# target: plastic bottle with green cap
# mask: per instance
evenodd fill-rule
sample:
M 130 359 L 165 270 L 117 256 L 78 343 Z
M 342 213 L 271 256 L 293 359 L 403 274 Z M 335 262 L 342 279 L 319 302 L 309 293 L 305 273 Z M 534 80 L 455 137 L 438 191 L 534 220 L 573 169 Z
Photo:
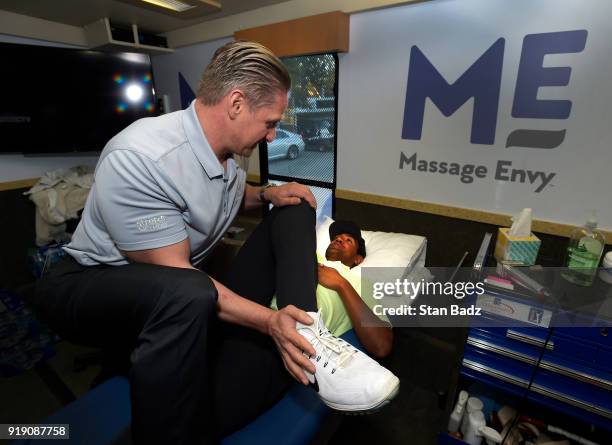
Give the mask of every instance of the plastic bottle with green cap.
M 562 276 L 569 281 L 579 285 L 586 286 L 591 285 L 596 274 L 605 244 L 605 238 L 601 231 L 597 230 L 597 219 L 594 211 L 592 216 L 588 219 L 584 227 L 580 227 L 574 230 L 571 234 L 567 250 L 566 270 L 562 271 Z

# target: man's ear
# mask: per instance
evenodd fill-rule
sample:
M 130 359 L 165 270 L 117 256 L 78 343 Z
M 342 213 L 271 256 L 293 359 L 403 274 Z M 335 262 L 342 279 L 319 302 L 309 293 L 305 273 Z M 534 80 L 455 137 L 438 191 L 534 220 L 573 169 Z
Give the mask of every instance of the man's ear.
M 362 255 L 357 254 L 355 257 L 354 264 L 353 268 L 354 267 L 362 263 L 364 259 Z
M 228 106 L 228 114 L 231 120 L 235 119 L 245 110 L 246 104 L 246 98 L 243 92 L 239 89 L 235 89 L 230 92 L 227 96 Z

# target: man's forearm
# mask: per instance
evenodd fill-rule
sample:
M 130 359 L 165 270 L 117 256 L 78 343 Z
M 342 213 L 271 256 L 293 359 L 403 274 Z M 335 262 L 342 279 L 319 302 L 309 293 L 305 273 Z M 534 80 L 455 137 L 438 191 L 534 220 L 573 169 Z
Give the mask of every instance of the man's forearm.
M 256 186 L 252 186 L 247 183 L 245 187 L 245 191 L 244 204 L 246 210 L 248 210 L 259 207 L 262 205 L 260 194 L 262 187 Z
M 286 369 L 294 378 L 306 386 L 309 382 L 304 372 L 305 369 L 312 373 L 316 370 L 314 364 L 310 362 L 303 352 L 310 355 L 315 354 L 315 350 L 308 340 L 296 331 L 296 322 L 307 324 L 312 323 L 312 319 L 303 311 L 291 305 L 285 307 L 278 311 L 274 311 L 268 308 L 246 299 L 238 295 L 220 283 L 211 278 L 218 292 L 218 315 L 221 320 L 254 329 L 272 338 L 278 349 Z
M 345 307 L 357 336 L 364 346 L 367 351 L 377 357 L 383 357 L 389 354 L 391 350 L 393 341 L 393 333 L 389 325 L 379 319 L 363 301 L 359 295 L 348 281 L 344 280 L 336 290 L 340 296 Z
M 268 322 L 270 317 L 273 313 L 272 309 L 263 306 L 238 295 L 219 282 L 211 278 L 218 292 L 218 316 L 223 321 L 251 328 L 259 331 L 265 334 L 269 334 L 268 329 Z

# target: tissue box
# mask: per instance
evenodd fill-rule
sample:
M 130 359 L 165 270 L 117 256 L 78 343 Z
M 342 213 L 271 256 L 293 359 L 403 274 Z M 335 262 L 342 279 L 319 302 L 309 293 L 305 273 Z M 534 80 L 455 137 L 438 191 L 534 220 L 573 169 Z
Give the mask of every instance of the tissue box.
M 530 236 L 512 236 L 508 234 L 509 228 L 499 228 L 494 255 L 497 261 L 508 261 L 519 262 L 525 265 L 534 265 L 541 244 L 541 240 L 531 233 Z

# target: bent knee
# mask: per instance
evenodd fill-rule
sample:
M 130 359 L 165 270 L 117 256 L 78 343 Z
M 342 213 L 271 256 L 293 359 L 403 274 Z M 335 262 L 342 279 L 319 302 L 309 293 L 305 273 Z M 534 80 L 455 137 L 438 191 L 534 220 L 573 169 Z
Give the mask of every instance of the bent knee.
M 307 221 L 311 220 L 314 225 L 316 212 L 314 208 L 312 208 L 308 202 L 303 199 L 301 199 L 299 204 L 295 205 L 289 205 L 278 208 L 279 215 L 278 216 L 282 218 L 287 218 L 303 220 Z
M 301 198 L 300 200 L 300 204 L 292 207 L 294 207 L 300 211 L 305 212 L 311 213 L 315 213 L 315 210 L 305 199 Z

